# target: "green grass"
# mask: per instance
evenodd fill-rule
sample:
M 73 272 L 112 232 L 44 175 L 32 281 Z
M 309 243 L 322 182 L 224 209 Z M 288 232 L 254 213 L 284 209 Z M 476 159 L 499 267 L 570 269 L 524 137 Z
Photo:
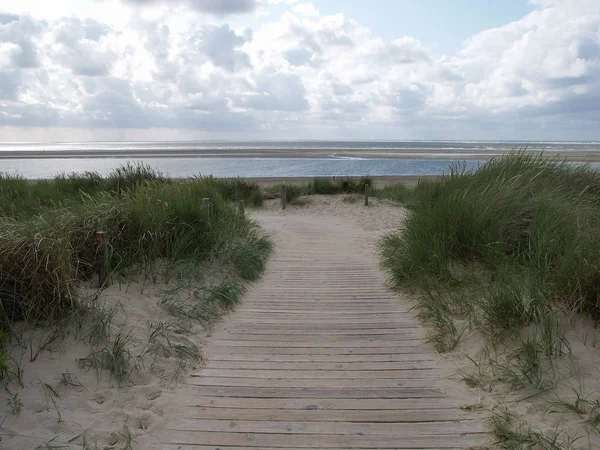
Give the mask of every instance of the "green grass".
M 508 410 L 496 409 L 492 414 L 490 421 L 492 432 L 496 439 L 496 443 L 502 448 L 509 449 L 528 449 L 535 450 L 539 449 L 550 450 L 565 450 L 574 448 L 573 441 L 571 441 L 560 433 L 550 436 L 534 429 L 525 422 L 511 414 Z
M 128 344 L 131 339 L 130 335 L 119 332 L 112 341 L 106 346 L 95 349 L 86 357 L 79 360 L 80 367 L 87 369 L 91 368 L 95 369 L 100 376 L 104 370 L 108 370 L 115 381 L 120 385 L 129 379 L 133 373 L 139 369 L 134 357 L 128 349 Z
M 413 193 L 415 188 L 408 186 L 404 184 L 393 184 L 377 189 L 373 191 L 373 195 L 377 198 L 386 199 L 396 202 L 408 207 L 412 206 L 412 199 Z
M 479 332 L 486 340 L 485 362 L 495 378 L 517 388 L 532 388 L 540 392 L 552 389 L 560 380 L 555 361 L 571 351 L 560 318 L 563 311 L 573 311 L 600 318 L 600 172 L 585 166 L 516 153 L 505 157 L 493 159 L 474 172 L 465 172 L 461 166 L 454 167 L 446 177 L 422 182 L 407 194 L 405 188 L 389 187 L 389 192 L 398 192 L 398 198 L 409 205 L 409 214 L 401 229 L 384 237 L 379 245 L 383 264 L 389 272 L 391 284 L 397 289 L 412 293 L 419 316 L 427 327 L 429 341 L 441 352 L 454 350 L 465 332 Z
M 12 197 L 4 196 L 2 205 L 9 214 L 0 215 L 0 296 L 3 315 L 8 322 L 25 318 L 30 320 L 51 319 L 65 314 L 77 307 L 79 282 L 92 279 L 97 271 L 97 254 L 96 231 L 105 231 L 108 241 L 107 262 L 112 275 L 133 273 L 158 261 L 170 260 L 174 264 L 184 261 L 200 262 L 215 257 L 231 266 L 238 276 L 246 280 L 256 280 L 264 268 L 271 246 L 270 242 L 253 221 L 239 213 L 227 190 L 228 183 L 205 177 L 175 183 L 142 166 L 128 166 L 105 178 L 90 175 L 66 177 L 43 184 L 48 187 L 47 198 L 57 196 L 52 202 L 41 201 L 39 185 L 12 178 L 7 182 L 14 188 L 6 189 L 6 180 L 0 180 L 0 190 L 5 194 L 10 190 Z M 209 220 L 200 202 L 204 197 L 212 198 L 213 214 Z M 22 205 L 35 205 L 36 214 L 14 213 Z
M 143 183 L 170 183 L 171 181 L 150 167 L 142 163 L 122 165 L 104 178 L 96 172 L 86 172 L 78 174 L 62 174 L 50 180 L 43 180 L 29 181 L 17 175 L 0 173 L 0 216 L 21 218 L 37 214 L 41 208 L 57 208 L 79 202 L 83 194 L 93 195 L 101 192 L 118 193 L 134 190 Z
M 315 177 L 308 184 L 305 189 L 306 195 L 312 195 L 316 194 L 325 195 L 343 194 L 364 193 L 365 189 L 365 186 L 372 187 L 373 183 L 372 177 L 364 176 L 359 178 L 353 177 Z
M 412 193 L 412 211 L 401 232 L 389 235 L 382 241 L 381 250 L 384 265 L 390 270 L 392 283 L 397 287 L 422 292 L 425 284 L 457 292 L 474 287 L 480 298 L 476 305 L 488 327 L 511 329 L 535 320 L 557 303 L 599 316 L 600 271 L 600 173 L 585 166 L 577 166 L 519 153 L 490 161 L 473 174 L 455 170 L 445 178 L 421 183 Z
M 264 199 L 264 194 L 259 185 L 255 182 L 243 179 L 244 178 L 216 178 L 210 176 L 200 178 L 210 185 L 214 190 L 219 192 L 224 199 L 237 201 L 242 200 L 248 205 L 259 207 L 263 205 Z
M 373 183 L 372 177 L 366 176 L 361 177 L 315 177 L 306 184 L 296 184 L 292 183 L 276 184 L 265 189 L 264 194 L 266 199 L 280 198 L 282 185 L 286 187 L 286 199 L 288 203 L 293 204 L 300 196 L 315 195 L 361 194 L 364 194 L 365 186 L 372 187 Z

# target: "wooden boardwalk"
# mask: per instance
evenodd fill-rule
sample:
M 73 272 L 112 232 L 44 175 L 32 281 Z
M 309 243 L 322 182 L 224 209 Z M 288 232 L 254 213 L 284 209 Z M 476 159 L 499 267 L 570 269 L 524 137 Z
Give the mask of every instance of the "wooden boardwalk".
M 166 449 L 208 449 L 235 450 L 244 448 L 259 449 L 401 449 L 468 448 L 485 441 L 484 427 L 480 422 L 468 419 L 458 407 L 461 401 L 448 395 L 440 387 L 436 356 L 422 345 L 420 327 L 404 302 L 385 288 L 383 276 L 378 269 L 376 257 L 363 241 L 365 234 L 351 225 L 307 215 L 274 214 L 259 218 L 275 238 L 275 253 L 261 282 L 250 291 L 236 311 L 213 334 L 206 346 L 208 361 L 206 367 L 193 374 L 188 381 L 189 398 L 181 413 L 160 438 Z

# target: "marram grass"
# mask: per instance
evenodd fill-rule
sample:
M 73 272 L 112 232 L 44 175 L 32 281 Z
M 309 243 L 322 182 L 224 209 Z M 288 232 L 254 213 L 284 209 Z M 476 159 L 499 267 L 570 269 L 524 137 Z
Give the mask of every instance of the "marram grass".
M 10 321 L 26 318 L 32 320 L 50 319 L 66 314 L 77 306 L 78 285 L 83 280 L 90 280 L 97 271 L 97 254 L 96 231 L 104 231 L 109 241 L 107 258 L 110 271 L 117 273 L 138 268 L 160 259 L 176 262 L 187 260 L 200 262 L 214 256 L 229 264 L 239 277 L 255 281 L 263 269 L 271 247 L 270 241 L 252 220 L 238 212 L 235 204 L 222 196 L 220 185 L 211 179 L 201 178 L 178 182 L 173 182 L 142 166 L 129 166 L 106 178 L 98 178 L 88 174 L 81 177 L 68 177 L 52 181 L 50 191 L 63 193 L 63 200 L 40 204 L 29 214 L 14 214 L 19 205 L 33 205 L 32 194 L 38 187 L 25 186 L 11 178 L 13 207 L 5 199 L 4 208 L 10 213 L 0 217 L 0 301 L 4 319 Z M 201 202 L 204 197 L 212 198 L 213 214 L 209 220 Z M 19 192 L 14 186 L 22 186 Z
M 538 323 L 554 308 L 574 310 L 600 317 L 600 172 L 584 165 L 577 165 L 519 153 L 493 159 L 474 172 L 466 172 L 457 166 L 445 177 L 420 183 L 408 194 L 401 188 L 399 196 L 408 198 L 410 213 L 401 230 L 384 237 L 380 248 L 384 266 L 389 270 L 392 284 L 398 288 L 412 290 L 421 308 L 421 315 L 436 329 L 450 330 L 451 316 L 468 317 L 470 326 L 480 329 L 488 336 L 517 329 L 530 323 Z M 455 329 L 455 336 L 433 332 L 432 339 L 441 350 L 452 348 L 460 331 Z

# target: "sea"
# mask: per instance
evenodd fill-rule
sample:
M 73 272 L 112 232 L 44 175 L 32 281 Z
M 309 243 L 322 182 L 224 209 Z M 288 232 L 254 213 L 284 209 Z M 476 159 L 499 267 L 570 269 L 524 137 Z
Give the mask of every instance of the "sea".
M 236 142 L 216 141 L 196 142 L 70 142 L 0 143 L 0 172 L 20 175 L 29 179 L 51 178 L 59 174 L 91 171 L 106 174 L 127 163 L 144 163 L 172 177 L 187 177 L 201 175 L 212 175 L 218 177 L 246 177 L 263 178 L 330 176 L 396 176 L 411 175 L 415 176 L 438 175 L 449 172 L 451 166 L 462 165 L 465 170 L 474 170 L 499 152 L 509 152 L 518 149 L 539 152 L 558 152 L 563 155 L 600 152 L 600 142 L 489 141 L 261 141 Z

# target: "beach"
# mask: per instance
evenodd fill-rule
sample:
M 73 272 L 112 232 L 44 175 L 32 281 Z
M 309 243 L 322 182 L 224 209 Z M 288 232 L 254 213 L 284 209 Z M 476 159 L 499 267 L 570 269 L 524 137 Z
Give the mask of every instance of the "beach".
M 417 147 L 380 147 L 366 143 L 362 146 L 354 147 L 345 147 L 343 142 L 336 146 L 319 148 L 314 146 L 285 144 L 269 146 L 255 146 L 241 143 L 227 145 L 195 145 L 181 146 L 153 144 L 152 146 L 132 143 L 126 147 L 106 145 L 99 147 L 89 143 L 78 145 L 56 145 L 16 146 L 0 145 L 0 159 L 56 159 L 117 158 L 133 159 L 148 158 L 285 158 L 294 159 L 303 158 L 312 159 L 329 158 L 428 159 L 477 160 L 483 160 L 501 156 L 511 152 L 522 150 L 534 153 L 543 153 L 546 157 L 566 159 L 577 162 L 600 162 L 600 152 L 599 145 L 586 143 L 585 149 L 581 149 L 577 146 L 554 144 L 550 146 L 529 146 L 525 143 L 521 145 L 516 144 L 499 149 L 493 147 L 474 149 L 458 145 L 452 148 L 440 148 L 423 146 Z
M 7 317 L 0 356 L 5 412 L 0 437 L 7 448 L 96 446 L 100 448 L 161 449 L 186 446 L 252 448 L 494 448 L 520 441 L 544 448 L 585 449 L 598 447 L 600 344 L 595 296 L 595 211 L 600 180 L 596 172 L 525 155 L 514 155 L 457 176 L 195 178 L 171 179 L 144 165 L 125 166 L 106 176 L 94 173 L 34 182 L 17 178 L 2 179 L 0 234 L 3 306 Z M 573 279 L 587 291 L 569 289 Z
M 30 179 L 49 179 L 61 174 L 96 172 L 105 175 L 123 164 L 143 163 L 173 178 L 184 178 L 197 176 L 234 177 L 261 179 L 310 178 L 316 176 L 368 176 L 381 177 L 408 176 L 433 176 L 447 173 L 451 170 L 475 170 L 490 159 L 523 150 L 527 154 L 542 154 L 549 158 L 568 161 L 573 164 L 588 164 L 595 166 L 600 163 L 600 145 L 594 142 L 535 142 L 433 141 L 306 141 L 224 142 L 108 142 L 0 144 L 0 172 L 15 174 Z

